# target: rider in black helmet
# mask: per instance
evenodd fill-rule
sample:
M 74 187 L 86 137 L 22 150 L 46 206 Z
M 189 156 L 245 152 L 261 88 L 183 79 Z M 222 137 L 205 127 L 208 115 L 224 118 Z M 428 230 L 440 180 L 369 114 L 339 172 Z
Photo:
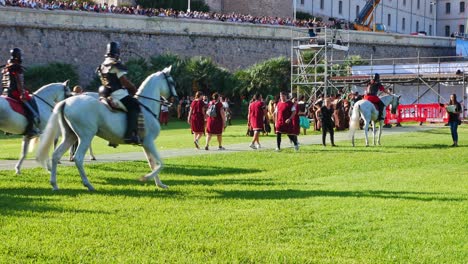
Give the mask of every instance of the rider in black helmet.
M 107 97 L 111 95 L 114 99 L 118 99 L 124 104 L 127 109 L 127 127 L 124 139 L 125 142 L 131 144 L 137 144 L 141 143 L 138 134 L 137 120 L 140 111 L 139 104 L 136 98 L 133 97 L 137 90 L 134 84 L 126 77 L 127 69 L 120 60 L 120 46 L 118 42 L 111 42 L 107 44 L 106 54 L 104 62 L 98 67 L 97 71 L 100 77 L 102 85 L 99 90 L 101 96 Z
M 30 96 L 28 91 L 24 88 L 24 68 L 22 65 L 22 50 L 18 48 L 13 48 L 10 52 L 10 58 L 5 66 L 2 70 L 2 85 L 3 89 L 7 91 L 8 96 L 22 102 L 25 107 L 28 124 L 24 133 L 24 135 L 31 137 L 36 135 L 41 132 L 36 128 L 39 123 L 39 116 L 37 106 Z
M 378 91 L 383 92 L 388 94 L 390 93 L 386 92 L 384 87 L 381 83 L 380 78 L 380 76 L 377 72 L 369 83 L 366 90 L 366 94 L 364 98 L 364 99 L 369 101 L 377 105 L 378 107 L 379 114 L 378 115 L 378 120 L 383 120 L 383 114 L 385 105 L 383 103 L 378 96 Z

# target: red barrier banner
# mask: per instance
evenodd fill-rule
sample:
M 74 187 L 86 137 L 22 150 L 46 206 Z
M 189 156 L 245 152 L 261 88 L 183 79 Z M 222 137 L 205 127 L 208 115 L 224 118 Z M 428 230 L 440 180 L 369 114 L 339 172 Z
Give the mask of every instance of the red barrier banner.
M 444 106 L 437 103 L 433 103 L 431 104 L 421 104 L 403 105 L 399 105 L 398 109 L 396 114 L 391 114 L 389 107 L 386 109 L 386 113 L 385 124 L 392 124 L 406 122 L 417 122 L 424 123 L 422 122 L 439 123 L 448 123 L 448 115 Z

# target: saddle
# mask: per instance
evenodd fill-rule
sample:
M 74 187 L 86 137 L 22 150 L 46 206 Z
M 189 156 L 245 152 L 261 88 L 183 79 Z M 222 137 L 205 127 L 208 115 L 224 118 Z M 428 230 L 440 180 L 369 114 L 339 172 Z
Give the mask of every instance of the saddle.
M 24 116 L 26 116 L 26 111 L 24 106 L 22 102 L 13 98 L 6 96 L 2 96 L 4 95 L 0 96 L 3 97 L 9 104 L 12 110 Z
M 122 112 L 120 111 L 126 112 L 128 111 L 124 104 L 119 100 L 115 99 L 111 97 L 100 97 L 100 102 L 104 104 L 110 111 L 115 112 Z

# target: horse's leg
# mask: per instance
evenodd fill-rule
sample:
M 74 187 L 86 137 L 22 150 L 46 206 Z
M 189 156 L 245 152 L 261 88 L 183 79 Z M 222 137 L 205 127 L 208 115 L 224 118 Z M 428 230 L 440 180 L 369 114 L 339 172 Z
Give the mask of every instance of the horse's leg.
M 374 121 L 372 121 L 373 129 L 373 144 L 375 147 L 376 143 L 376 122 Z
M 78 144 L 74 156 L 74 161 L 77 167 L 81 177 L 83 185 L 88 188 L 89 191 L 93 191 L 95 190 L 93 186 L 90 183 L 86 175 L 83 164 L 84 162 L 85 155 L 87 151 L 91 144 L 92 139 L 92 135 L 91 137 L 84 137 L 79 139 Z
M 62 138 L 62 141 L 54 151 L 52 155 L 52 162 L 50 170 L 50 183 L 52 186 L 54 191 L 58 190 L 59 189 L 57 183 L 57 166 L 59 163 L 61 158 L 65 153 L 73 144 L 76 140 L 76 138 L 73 133 L 70 136 L 71 131 L 64 134 Z
M 21 166 L 23 162 L 26 157 L 29 145 L 30 139 L 32 139 L 26 136 L 23 136 L 22 146 L 22 150 L 20 158 L 18 162 L 15 167 L 15 171 L 18 176 L 21 172 Z
M 152 172 L 140 178 L 140 181 L 146 181 L 152 178 L 154 178 L 155 184 L 159 187 L 163 188 L 164 189 L 168 188 L 168 186 L 162 183 L 158 175 L 159 171 L 163 168 L 163 164 L 162 160 L 159 155 L 153 142 L 152 141 L 148 144 L 144 143 L 143 145 L 145 153 L 146 156 L 151 169 L 153 170 Z
M 367 148 L 369 146 L 368 139 L 368 134 L 369 124 L 368 120 L 364 119 L 365 124 L 364 125 L 365 140 L 365 144 Z
M 383 120 L 380 120 L 379 125 L 380 123 L 379 128 L 378 143 L 378 145 L 381 145 L 381 140 L 380 142 L 381 138 L 382 130 Z
M 90 157 L 91 155 L 91 160 L 96 160 L 96 158 L 93 153 L 92 146 L 91 144 L 89 147 Z

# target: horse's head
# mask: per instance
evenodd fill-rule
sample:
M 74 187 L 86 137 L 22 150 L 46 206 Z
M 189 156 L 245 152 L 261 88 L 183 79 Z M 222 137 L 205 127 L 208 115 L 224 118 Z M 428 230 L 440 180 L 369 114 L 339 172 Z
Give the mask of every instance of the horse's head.
M 175 82 L 170 74 L 170 72 L 172 68 L 172 66 L 168 66 L 170 67 L 165 68 L 162 72 L 164 75 L 166 82 L 167 85 L 164 90 L 163 88 L 161 91 L 161 95 L 165 97 L 166 98 L 174 97 L 175 101 L 177 102 L 178 100 L 178 96 L 175 87 Z
M 43 86 L 37 90 L 34 94 L 41 98 L 45 100 L 50 100 L 55 103 L 59 102 L 71 96 L 72 95 L 71 90 L 69 86 L 69 80 L 66 81 L 62 83 L 53 83 Z
M 390 108 L 392 114 L 396 114 L 398 106 L 399 106 L 399 100 L 401 96 L 402 95 L 397 95 L 393 94 L 392 96 L 392 100 L 390 104 L 391 107 Z

